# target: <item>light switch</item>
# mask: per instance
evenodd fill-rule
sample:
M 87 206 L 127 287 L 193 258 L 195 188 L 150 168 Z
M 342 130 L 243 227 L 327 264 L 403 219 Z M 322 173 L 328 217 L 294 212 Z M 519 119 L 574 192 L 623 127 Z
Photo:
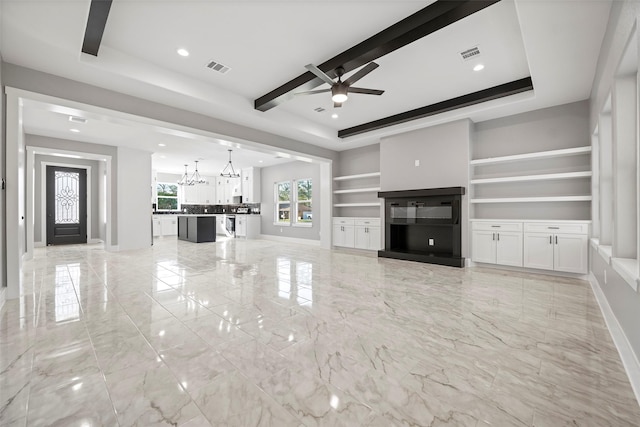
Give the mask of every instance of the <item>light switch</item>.
M 415 166 L 418 167 L 420 166 L 420 160 L 415 160 Z

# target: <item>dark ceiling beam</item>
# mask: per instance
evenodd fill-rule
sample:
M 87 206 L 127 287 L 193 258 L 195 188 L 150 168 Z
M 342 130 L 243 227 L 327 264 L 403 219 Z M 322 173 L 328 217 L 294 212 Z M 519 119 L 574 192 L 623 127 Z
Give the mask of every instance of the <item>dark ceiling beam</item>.
M 332 78 L 336 77 L 334 70 L 341 65 L 345 72 L 349 72 L 372 61 L 411 43 L 496 3 L 501 0 L 439 0 L 426 7 L 347 50 L 317 66 Z M 311 90 L 324 82 L 309 71 L 299 76 L 255 100 L 254 108 L 261 111 L 266 111 L 288 100 L 297 92 Z
M 503 84 L 440 102 L 384 118 L 360 125 L 338 131 L 338 137 L 345 138 L 418 119 L 473 105 L 492 100 L 528 91 L 534 90 L 531 77 L 527 77 L 522 79 Z
M 106 25 L 107 20 L 112 2 L 112 0 L 91 0 L 91 3 L 82 48 L 82 52 L 90 55 L 97 56 Z

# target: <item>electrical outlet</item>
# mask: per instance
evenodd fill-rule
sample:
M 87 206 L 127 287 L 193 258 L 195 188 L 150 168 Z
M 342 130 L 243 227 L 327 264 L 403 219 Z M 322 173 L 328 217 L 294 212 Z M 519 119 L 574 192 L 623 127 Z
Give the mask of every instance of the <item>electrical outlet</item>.
M 415 167 L 419 167 L 420 165 L 420 160 L 415 160 Z
M 434 246 L 435 242 L 434 244 L 434 239 L 430 238 L 428 240 L 428 245 L 430 246 Z
M 204 210 L 204 213 L 208 213 L 208 209 L 206 207 Z
M 281 226 L 280 230 L 281 234 L 283 232 L 283 228 Z

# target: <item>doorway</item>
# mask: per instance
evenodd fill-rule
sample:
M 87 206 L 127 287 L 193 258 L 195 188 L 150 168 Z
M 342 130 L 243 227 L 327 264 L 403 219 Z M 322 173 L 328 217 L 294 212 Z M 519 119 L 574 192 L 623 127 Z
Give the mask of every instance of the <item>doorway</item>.
M 46 211 L 47 245 L 58 245 L 87 243 L 87 176 L 86 169 L 56 166 L 47 166 L 46 173 Z

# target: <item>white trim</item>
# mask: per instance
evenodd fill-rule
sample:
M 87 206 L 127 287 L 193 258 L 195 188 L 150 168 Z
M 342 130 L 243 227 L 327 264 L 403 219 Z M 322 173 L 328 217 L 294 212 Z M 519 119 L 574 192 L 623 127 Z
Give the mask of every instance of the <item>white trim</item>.
M 260 239 L 281 242 L 288 243 L 301 244 L 321 247 L 321 240 L 315 240 L 296 238 L 280 236 L 268 235 L 262 234 L 258 236 Z
M 612 247 L 607 245 L 599 245 L 597 248 L 598 252 L 603 259 L 609 265 L 611 264 L 612 254 Z
M 381 176 L 381 172 L 372 172 L 370 173 L 366 173 L 353 175 L 343 176 L 334 177 L 333 180 L 336 181 L 351 180 L 356 179 L 373 177 L 377 177 Z
M 0 286 L 0 309 L 1 311 L 6 301 L 6 296 L 7 290 L 6 292 L 6 287 L 2 286 Z
M 598 282 L 593 273 L 590 273 L 588 280 L 592 288 L 593 292 L 613 341 L 617 349 L 637 400 L 640 405 L 640 363 L 637 356 L 634 352 L 625 334 L 613 312 Z
M 332 192 L 335 194 L 344 194 L 357 193 L 372 192 L 376 192 L 380 191 L 381 187 L 372 187 L 368 188 L 356 188 L 352 189 L 336 190 Z
M 34 248 L 41 248 L 46 246 L 46 244 L 44 242 L 40 241 L 36 242 L 34 242 Z
M 469 267 L 475 267 L 490 268 L 500 270 L 523 273 L 562 277 L 577 279 L 582 280 L 587 280 L 588 276 L 584 274 L 567 272 L 552 270 L 536 269 L 524 267 L 512 266 L 497 264 L 492 264 L 473 261 L 471 260 Z
M 103 243 L 105 242 L 101 239 L 97 238 L 91 238 L 93 239 L 88 239 L 87 242 L 89 244 L 98 244 Z

